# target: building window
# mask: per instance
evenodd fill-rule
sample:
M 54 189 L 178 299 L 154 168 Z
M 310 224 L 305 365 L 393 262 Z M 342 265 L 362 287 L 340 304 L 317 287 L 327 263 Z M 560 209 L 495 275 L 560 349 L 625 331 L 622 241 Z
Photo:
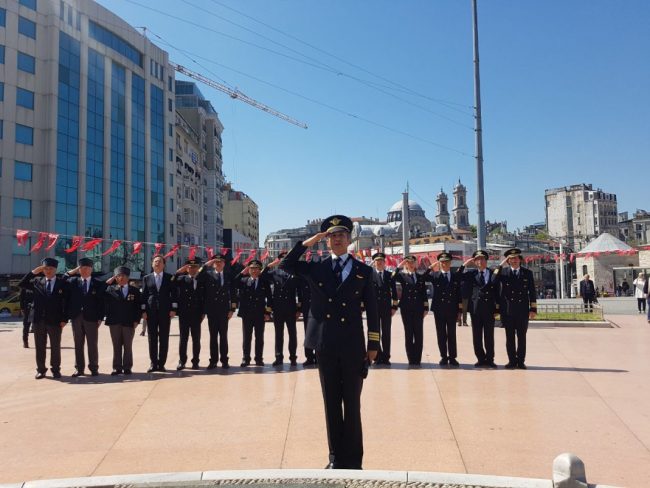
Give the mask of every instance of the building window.
M 173 102 L 171 98 L 169 98 L 168 101 L 168 111 L 172 112 L 173 110 Z
M 24 107 L 33 110 L 34 108 L 34 92 L 20 88 L 17 88 L 16 99 L 16 105 Z
M 32 208 L 32 201 L 26 199 L 14 198 L 13 215 L 14 218 L 31 218 Z
M 173 92 L 173 78 L 170 76 L 168 76 L 168 90 L 171 92 Z
M 169 186 L 172 187 L 174 186 L 174 175 L 175 174 L 171 173 L 169 175 Z
M 168 129 L 168 133 L 169 137 L 173 137 L 173 124 L 169 123 Z
M 36 11 L 37 9 L 37 0 L 19 0 L 20 5 L 22 5 L 26 7 Z
M 169 148 L 169 154 L 168 158 L 169 156 L 169 161 L 172 162 L 174 161 L 173 149 L 171 148 Z
M 173 212 L 174 212 L 174 199 L 172 198 L 170 198 L 170 211 Z
M 4 82 L 0 82 L 0 101 L 4 101 Z
M 16 142 L 27 145 L 33 145 L 33 128 L 19 124 L 16 124 Z
M 34 74 L 35 72 L 35 58 L 27 54 L 17 51 L 17 65 L 18 69 L 29 73 Z
M 61 0 L 60 1 L 60 12 L 59 16 L 61 21 L 64 21 L 65 17 L 65 3 Z
M 4 45 L 0 45 L 0 64 L 4 64 L 5 62 L 5 49 Z
M 132 45 L 112 32 L 106 29 L 102 26 L 92 21 L 89 21 L 89 36 L 94 39 L 117 52 L 141 67 L 143 67 L 143 55 Z
M 6 25 L 6 11 L 4 8 L 0 8 L 0 26 L 5 27 Z
M 24 162 L 16 161 L 15 164 L 15 179 L 22 181 L 32 181 L 32 164 Z
M 24 35 L 33 39 L 36 39 L 36 26 L 35 22 L 21 16 L 19 16 L 18 28 L 19 34 Z
M 170 235 L 173 237 L 174 235 L 174 224 L 172 223 L 169 224 Z
M 3 120 L 0 120 L 0 140 L 4 139 L 3 138 Z

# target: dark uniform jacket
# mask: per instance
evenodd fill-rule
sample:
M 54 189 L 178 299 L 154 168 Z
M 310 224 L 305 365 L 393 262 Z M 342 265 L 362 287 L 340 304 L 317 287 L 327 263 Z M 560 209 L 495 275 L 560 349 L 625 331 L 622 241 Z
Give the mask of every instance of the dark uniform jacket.
M 104 319 L 104 294 L 105 284 L 97 279 L 91 277 L 89 280 L 89 286 L 88 293 L 84 296 L 82 284 L 84 279 L 79 276 L 67 277 L 69 292 L 67 306 L 67 315 L 69 319 L 73 319 L 81 313 L 86 321 L 98 322 Z
M 433 295 L 431 308 L 434 312 L 438 311 L 453 312 L 462 312 L 462 291 L 461 289 L 463 266 L 456 272 L 450 270 L 450 281 L 447 280 L 444 272 L 440 271 L 433 272 L 429 270 L 425 273 L 425 280 L 431 282 L 433 286 Z
M 500 283 L 501 291 L 500 311 L 502 315 L 517 316 L 527 315 L 531 312 L 536 312 L 536 294 L 533 273 L 529 269 L 522 267 L 519 268 L 519 276 L 515 277 L 513 271 L 510 267 L 504 268 L 499 267 L 494 273 L 498 282 Z
M 212 267 L 202 266 L 196 277 L 203 286 L 204 296 L 203 300 L 205 312 L 209 315 L 214 315 L 230 311 L 234 312 L 237 308 L 238 303 L 237 290 L 234 282 L 231 277 L 231 274 L 224 269 L 223 273 L 222 271 L 224 284 L 222 285 L 217 272 Z
M 140 290 L 136 287 L 128 285 L 128 290 L 126 298 L 124 297 L 121 286 L 117 285 L 111 285 L 106 288 L 104 294 L 105 301 L 106 319 L 105 321 L 106 325 L 115 325 L 132 326 L 140 322 L 144 306 Z
M 142 287 L 142 299 L 145 304 L 147 313 L 153 312 L 166 314 L 172 311 L 176 312 L 178 308 L 178 289 L 176 285 L 176 280 L 174 275 L 164 272 L 160 288 L 158 291 L 156 286 L 154 273 L 150 273 L 143 278 Z
M 499 313 L 499 302 L 500 298 L 499 289 L 499 284 L 493 271 L 489 270 L 489 277 L 486 283 L 482 286 L 478 269 L 471 269 L 462 274 L 463 285 L 467 286 L 470 291 L 468 306 L 468 311 L 472 314 L 478 313 L 479 311 L 494 314 Z
M 380 316 L 390 315 L 391 311 L 397 309 L 398 299 L 396 284 L 392 277 L 392 273 L 386 270 L 382 271 L 381 274 L 382 280 L 379 279 L 379 273 L 377 270 L 373 270 L 373 281 L 375 288 L 375 294 L 377 298 L 378 312 Z
M 68 293 L 68 285 L 65 279 L 60 276 L 56 277 L 52 293 L 48 296 L 46 289 L 46 278 L 43 276 L 36 276 L 30 272 L 22 278 L 17 286 L 33 291 L 33 300 L 34 322 L 43 321 L 48 324 L 53 325 L 68 321 L 66 310 L 66 305 Z
M 30 312 L 33 302 L 33 293 L 30 289 L 22 288 L 21 289 L 19 297 L 20 303 L 20 309 L 26 317 Z
M 205 296 L 204 284 L 198 278 L 198 272 L 196 278 L 196 289 L 194 286 L 194 279 L 189 275 L 183 275 L 175 277 L 178 289 L 178 314 L 180 318 L 200 318 L 205 312 L 204 302 Z
M 257 287 L 253 287 L 253 279 L 249 276 L 244 276 L 240 273 L 235 280 L 238 289 L 239 303 L 239 307 L 238 316 L 245 318 L 249 316 L 258 316 L 272 313 L 272 296 L 271 285 L 264 277 L 260 275 L 257 280 Z
M 421 314 L 429 310 L 429 304 L 426 289 L 425 277 L 416 273 L 410 274 L 398 268 L 393 273 L 392 277 L 395 283 L 400 283 L 401 287 L 401 296 L 399 302 L 399 307 L 403 314 L 405 312 L 417 313 Z M 416 276 L 416 283 L 413 282 L 412 276 Z
M 302 306 L 302 292 L 303 285 L 299 278 L 280 269 L 276 269 L 270 270 L 266 267 L 261 274 L 272 286 L 272 302 L 273 314 L 277 316 L 295 316 L 296 312 L 300 311 Z
M 334 274 L 331 256 L 319 262 L 310 262 L 300 261 L 300 257 L 307 250 L 300 241 L 284 258 L 280 264 L 280 268 L 306 279 L 311 289 L 309 315 L 305 339 L 305 347 L 319 351 L 354 351 L 365 352 L 366 347 L 362 317 L 362 303 L 365 304 L 368 331 L 367 350 L 379 350 L 379 325 L 376 300 L 371 268 L 351 257 L 351 270 L 347 278 L 339 285 Z
M 594 284 L 592 280 L 585 281 L 584 279 L 580 281 L 580 296 L 584 298 L 593 298 L 596 294 Z

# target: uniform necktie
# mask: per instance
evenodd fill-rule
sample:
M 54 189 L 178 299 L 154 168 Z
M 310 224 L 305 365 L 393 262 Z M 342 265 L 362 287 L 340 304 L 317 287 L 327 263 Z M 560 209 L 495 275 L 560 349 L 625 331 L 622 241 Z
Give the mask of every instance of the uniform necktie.
M 193 277 L 193 289 L 196 290 L 197 284 L 196 278 L 195 280 Z
M 335 274 L 338 283 L 340 284 L 342 281 L 342 272 L 341 259 L 340 257 L 336 257 L 334 258 L 333 259 L 335 264 L 333 270 Z
M 124 298 L 128 297 L 127 296 L 128 291 L 128 287 L 127 286 L 123 286 L 122 289 L 122 293 Z
M 86 295 L 88 291 L 88 280 L 84 279 L 83 282 L 83 291 L 84 295 Z
M 480 272 L 480 282 L 481 286 L 484 286 L 486 283 L 485 272 Z
M 417 282 L 417 278 L 415 273 L 410 273 L 410 274 L 413 284 L 416 284 Z
M 155 281 L 156 287 L 158 291 L 160 290 L 161 282 L 161 276 L 159 275 L 155 275 Z
M 517 268 L 516 270 L 515 268 L 514 273 L 515 278 L 518 278 L 519 274 L 519 270 Z
M 253 279 L 253 287 L 255 291 L 257 288 L 257 279 Z
M 51 295 L 52 291 L 52 284 L 51 279 L 49 279 L 47 280 L 46 289 L 47 295 Z
M 379 282 L 380 287 L 383 286 L 383 274 L 382 272 L 378 272 L 378 276 Z
M 224 282 L 223 284 L 223 275 L 220 271 L 218 274 L 219 281 L 218 279 L 219 283 L 220 284 L 218 285 L 223 286 Z
M 448 272 L 446 272 L 445 275 L 447 283 L 448 284 L 450 284 L 451 280 L 450 277 L 450 273 Z

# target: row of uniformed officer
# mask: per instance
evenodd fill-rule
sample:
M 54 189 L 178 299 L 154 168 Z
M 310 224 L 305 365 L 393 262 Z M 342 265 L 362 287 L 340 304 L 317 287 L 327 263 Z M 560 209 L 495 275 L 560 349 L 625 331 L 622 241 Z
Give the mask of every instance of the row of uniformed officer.
M 397 310 L 398 299 L 396 283 L 392 278 L 390 272 L 386 270 L 385 253 L 379 252 L 372 256 L 373 265 L 375 269 L 373 276 L 373 280 L 377 302 L 378 317 L 380 329 L 381 346 L 378 352 L 376 364 L 390 365 L 391 349 L 391 332 L 392 318 Z

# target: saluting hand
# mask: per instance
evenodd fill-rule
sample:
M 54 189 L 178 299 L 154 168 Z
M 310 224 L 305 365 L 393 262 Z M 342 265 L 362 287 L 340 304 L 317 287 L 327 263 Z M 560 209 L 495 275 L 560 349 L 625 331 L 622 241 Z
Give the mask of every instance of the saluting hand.
M 267 265 L 268 268 L 272 268 L 278 266 L 281 261 L 281 259 L 277 258 L 271 262 Z
M 474 263 L 474 258 L 472 257 L 468 259 L 462 264 L 464 265 L 462 266 L 466 266 L 465 267 L 469 265 Z
M 189 269 L 189 265 L 183 265 L 183 266 L 179 268 L 176 272 L 178 274 L 183 274 L 187 273 Z
M 43 272 L 45 267 L 46 266 L 40 265 L 32 270 L 32 274 L 37 275 Z
M 320 232 L 311 237 L 303 242 L 303 246 L 308 247 L 310 247 L 319 242 L 324 238 L 327 236 L 327 232 Z
M 509 258 L 510 257 L 503 257 L 505 258 L 501 261 L 500 266 L 501 266 L 505 265 Z
M 115 276 L 113 276 L 109 278 L 106 282 L 107 285 L 111 285 L 115 280 Z
M 77 266 L 77 267 L 67 272 L 68 275 L 72 275 L 79 274 L 80 266 Z
M 436 271 L 434 270 L 439 267 L 439 261 L 434 261 L 429 267 L 432 271 Z

